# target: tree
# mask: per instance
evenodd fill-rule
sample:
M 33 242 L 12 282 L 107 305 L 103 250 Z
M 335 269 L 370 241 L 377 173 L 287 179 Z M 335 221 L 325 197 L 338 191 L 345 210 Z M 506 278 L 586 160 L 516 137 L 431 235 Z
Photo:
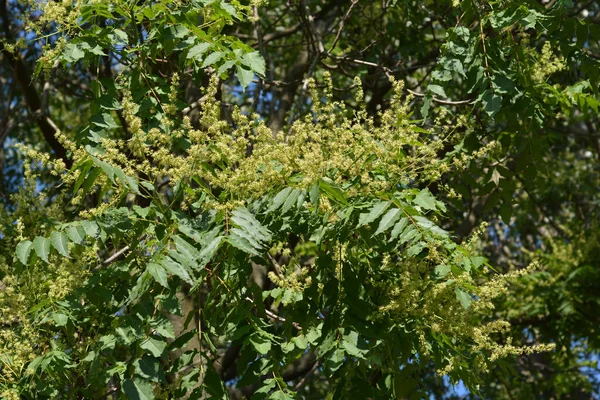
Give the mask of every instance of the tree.
M 206 0 L 152 2 L 138 1 L 1 2 L 2 35 L 3 153 L 0 272 L 1 354 L 0 394 L 4 398 L 392 398 L 453 397 L 452 384 L 462 381 L 473 398 L 590 398 L 597 392 L 598 312 L 598 201 L 600 144 L 598 133 L 599 32 L 597 2 L 547 1 L 281 1 L 244 3 Z

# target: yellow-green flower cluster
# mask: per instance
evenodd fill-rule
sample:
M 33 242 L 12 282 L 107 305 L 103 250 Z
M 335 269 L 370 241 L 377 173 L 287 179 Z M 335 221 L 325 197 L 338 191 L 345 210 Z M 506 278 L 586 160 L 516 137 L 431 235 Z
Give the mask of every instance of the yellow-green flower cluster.
M 257 115 L 247 115 L 235 108 L 230 115 L 235 128 L 221 118 L 221 105 L 214 99 L 217 92 L 218 79 L 214 78 L 207 90 L 198 127 L 192 127 L 188 117 L 178 121 L 174 118 L 178 80 L 178 76 L 174 76 L 167 104 L 161 106 L 164 110 L 162 128 L 143 129 L 143 120 L 137 115 L 138 108 L 127 91 L 122 92 L 122 114 L 131 138 L 127 143 L 116 140 L 103 141 L 104 154 L 96 156 L 113 165 L 118 165 L 131 176 L 146 176 L 152 183 L 168 180 L 171 185 L 181 181 L 188 182 L 193 177 L 212 190 L 227 191 L 227 202 L 259 197 L 287 185 L 308 188 L 324 176 L 330 177 L 335 183 L 348 186 L 347 195 L 352 196 L 389 190 L 417 181 L 435 181 L 452 167 L 452 160 L 440 160 L 437 155 L 445 143 L 435 131 L 416 127 L 411 119 L 410 98 L 403 98 L 403 83 L 399 81 L 392 82 L 395 89 L 390 108 L 378 116 L 378 124 L 363 111 L 357 111 L 353 117 L 348 117 L 344 104 L 332 100 L 331 92 L 319 93 L 313 80 L 308 83 L 308 92 L 312 97 L 313 113 L 293 123 L 288 132 L 275 135 Z M 174 142 L 182 138 L 190 143 L 184 153 L 173 151 Z M 184 203 L 193 203 L 200 194 L 187 191 Z M 326 86 L 331 86 L 330 78 L 325 75 Z M 358 89 L 357 98 L 363 97 L 362 89 Z M 209 201 L 208 208 L 217 206 Z M 482 152 L 488 151 L 490 144 Z
M 552 50 L 550 42 L 546 42 L 543 46 L 537 62 L 533 67 L 532 72 L 532 78 L 534 82 L 539 83 L 543 82 L 551 75 L 562 70 L 566 69 L 566 62 L 563 56 L 555 56 Z

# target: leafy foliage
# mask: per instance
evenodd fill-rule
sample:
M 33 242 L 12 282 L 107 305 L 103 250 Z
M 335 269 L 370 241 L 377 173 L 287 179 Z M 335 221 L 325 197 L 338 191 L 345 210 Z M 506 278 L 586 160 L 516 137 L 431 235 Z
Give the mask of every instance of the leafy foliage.
M 436 2 L 274 2 L 267 4 L 196 0 L 183 2 L 132 2 L 2 3 L 2 56 L 14 71 L 23 71 L 18 93 L 36 118 L 12 111 L 21 128 L 9 138 L 22 142 L 7 157 L 18 161 L 1 213 L 0 294 L 0 398 L 102 398 L 114 393 L 132 399 L 191 398 L 417 398 L 448 395 L 448 382 L 463 382 L 473 395 L 493 398 L 570 397 L 580 387 L 591 394 L 596 384 L 578 371 L 598 347 L 596 318 L 597 168 L 586 163 L 587 143 L 552 133 L 586 126 L 586 135 L 594 132 L 598 106 L 597 24 L 579 19 L 567 2 L 472 1 Z M 536 359 L 553 374 L 551 380 L 528 373 L 524 361 Z M 540 390 L 524 385 L 519 372 L 540 383 Z M 19 53 L 28 44 L 36 61 Z M 475 226 L 488 218 L 491 228 Z M 21 32 L 14 41 L 11 23 Z M 564 193 L 582 192 L 576 200 Z

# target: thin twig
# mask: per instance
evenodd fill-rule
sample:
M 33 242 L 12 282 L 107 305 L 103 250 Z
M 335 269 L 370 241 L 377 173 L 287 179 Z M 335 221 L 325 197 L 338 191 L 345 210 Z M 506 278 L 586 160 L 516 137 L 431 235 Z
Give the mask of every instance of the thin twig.
M 266 55 L 262 33 L 260 27 L 260 21 L 257 6 L 253 6 L 253 12 L 255 21 L 254 22 L 254 29 L 256 38 L 258 42 L 259 48 L 259 52 L 264 59 Z M 262 77 L 259 77 L 258 83 L 255 89 L 254 97 L 252 105 L 253 109 L 257 105 L 259 98 L 263 88 L 264 81 Z
M 452 105 L 457 105 L 468 104 L 472 103 L 472 100 L 457 100 L 459 101 L 446 100 L 440 99 L 434 96 L 432 98 L 433 102 L 434 101 L 441 104 Z M 410 89 L 406 89 L 409 93 L 415 96 L 420 97 L 425 97 L 426 95 L 422 93 L 416 92 Z
M 114 262 L 115 261 L 122 255 L 130 249 L 130 248 L 129 244 L 119 250 L 111 256 L 102 262 L 103 265 L 108 265 Z M 100 267 L 96 267 L 95 270 L 99 268 Z
M 349 16 L 352 9 L 358 2 L 358 0 L 353 0 L 349 8 L 344 16 L 340 22 L 338 31 L 337 32 L 335 39 L 328 52 L 329 55 L 333 50 L 337 44 L 341 35 L 341 33 L 344 27 L 344 24 L 346 20 Z
M 270 318 L 277 321 L 284 323 L 287 321 L 286 318 L 282 317 L 267 309 L 265 309 L 265 314 Z M 297 323 L 292 321 L 292 325 L 298 330 L 302 330 L 302 327 Z M 249 302 L 254 303 L 254 300 L 249 297 L 246 297 L 245 300 Z
M 182 110 L 182 114 L 185 115 L 189 114 L 191 111 L 199 107 L 206 101 L 207 97 L 206 95 L 205 95 L 198 100 L 192 103 L 187 107 Z
M 304 377 L 295 385 L 293 390 L 296 392 L 301 388 L 310 376 L 311 375 L 316 371 L 319 365 L 319 361 L 316 361 L 312 367 Z

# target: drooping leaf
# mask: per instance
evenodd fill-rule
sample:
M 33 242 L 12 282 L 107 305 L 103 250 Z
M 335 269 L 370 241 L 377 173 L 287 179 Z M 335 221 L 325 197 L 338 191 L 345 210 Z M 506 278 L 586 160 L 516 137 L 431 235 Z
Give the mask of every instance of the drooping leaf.
M 123 382 L 122 389 L 123 393 L 127 396 L 127 399 L 134 400 L 152 400 L 155 398 L 152 387 L 152 384 L 146 380 L 137 377 L 132 379 L 127 379 Z
M 494 117 L 495 114 L 501 109 L 502 105 L 502 98 L 500 95 L 487 91 L 482 98 L 482 102 L 485 111 L 490 117 Z
M 270 206 L 267 210 L 267 212 L 272 212 L 280 208 L 287 198 L 292 191 L 293 190 L 291 187 L 287 187 L 283 189 L 273 198 L 273 199 Z
M 76 226 L 71 226 L 67 227 L 66 231 L 67 235 L 71 241 L 77 244 L 80 244 L 84 242 L 86 234 L 84 228 L 80 225 L 74 225 Z
M 265 62 L 263 58 L 258 51 L 254 51 L 246 54 L 242 58 L 242 63 L 251 69 L 251 70 L 260 75 L 263 76 L 265 72 Z
M 140 359 L 135 360 L 133 364 L 136 375 L 153 382 L 162 383 L 166 382 L 165 376 L 160 363 L 158 359 L 145 355 Z
M 163 341 L 152 338 L 154 337 L 149 337 L 140 343 L 140 348 L 148 351 L 155 357 L 160 357 L 163 353 L 167 345 L 167 343 Z
M 201 68 L 205 68 L 209 66 L 213 65 L 218 61 L 224 56 L 224 53 L 220 51 L 216 51 L 208 55 L 204 60 L 202 64 Z
M 440 279 L 445 277 L 451 270 L 451 266 L 449 265 L 442 264 L 436 266 L 435 271 L 436 278 Z
M 27 240 L 20 242 L 16 247 L 16 255 L 17 259 L 23 264 L 27 266 L 33 243 L 28 240 Z
M 429 91 L 437 95 L 443 97 L 441 98 L 445 98 L 447 97 L 444 90 L 442 86 L 437 85 L 433 84 L 431 84 L 427 86 L 428 91 Z
M 245 238 L 239 235 L 235 232 L 233 232 L 227 236 L 227 241 L 232 245 L 242 251 L 246 253 L 255 255 L 259 256 L 259 253 L 255 247 Z
M 93 221 L 86 220 L 84 221 L 83 221 L 81 226 L 82 226 L 87 235 L 88 235 L 93 238 L 97 238 L 100 233 L 100 231 L 99 227 L 97 223 Z
M 42 237 L 39 236 L 34 239 L 33 244 L 34 249 L 38 257 L 39 257 L 46 262 L 48 262 L 48 258 L 50 251 L 50 246 L 51 244 L 49 239 Z
M 231 220 L 233 224 L 247 232 L 253 236 L 257 241 L 262 242 L 266 242 L 270 241 L 272 235 L 270 231 L 265 227 L 245 208 L 237 208 L 232 214 Z
M 240 84 L 244 89 L 251 83 L 254 78 L 254 72 L 251 71 L 244 68 L 240 66 L 239 65 L 236 69 L 236 76 L 239 80 Z
M 415 216 L 412 218 L 416 221 L 417 225 L 426 230 L 430 231 L 430 232 L 440 236 L 447 236 L 448 232 L 444 230 L 426 218 L 421 216 Z
M 366 213 L 362 213 L 359 218 L 358 227 L 369 224 L 374 221 L 382 215 L 387 209 L 391 203 L 389 200 L 384 202 L 380 202 L 376 204 Z
M 147 267 L 148 272 L 151 274 L 155 281 L 159 283 L 162 287 L 168 288 L 168 279 L 166 270 L 159 264 L 155 263 L 149 263 Z
M 341 188 L 330 179 L 328 178 L 322 178 L 319 182 L 319 187 L 329 198 L 338 202 L 346 206 L 348 203 L 344 194 Z
M 69 257 L 69 253 L 68 248 L 69 241 L 66 233 L 62 232 L 54 231 L 50 233 L 50 241 L 52 245 L 58 252 L 60 254 L 66 257 Z
M 195 268 L 199 269 L 203 267 L 210 262 L 220 247 L 223 239 L 223 235 L 215 237 L 207 244 L 202 248 L 199 254 L 198 261 Z
M 162 267 L 172 274 L 180 278 L 191 285 L 194 284 L 193 280 L 188 272 L 184 266 L 169 257 L 164 257 L 158 262 Z
M 422 189 L 417 195 L 414 200 L 415 204 L 427 210 L 436 210 L 436 202 L 434 197 L 428 189 Z
M 455 290 L 456 296 L 456 297 L 460 302 L 462 306 L 466 309 L 468 309 L 471 303 L 471 295 L 461 288 L 457 286 Z
M 255 333 L 249 337 L 249 340 L 252 345 L 256 351 L 260 354 L 266 354 L 270 351 L 271 347 L 271 343 L 268 339 L 257 333 Z
M 390 235 L 390 240 L 392 240 L 398 237 L 404 230 L 408 224 L 409 220 L 405 217 L 404 217 L 400 219 L 400 221 L 395 224 L 393 229 Z
M 302 192 L 300 189 L 294 189 L 287 198 L 282 208 L 282 212 L 285 213 L 289 211 L 296 203 Z
M 402 210 L 397 208 L 393 208 L 386 213 L 382 218 L 379 224 L 378 228 L 374 234 L 377 235 L 386 231 L 393 226 L 396 222 L 402 215 Z
M 403 231 L 398 240 L 398 244 L 403 244 L 408 242 L 415 238 L 419 235 L 419 231 L 413 225 L 409 225 L 409 227 Z
M 201 43 L 197 44 L 189 49 L 188 52 L 187 57 L 188 59 L 192 58 L 198 61 L 202 61 L 202 57 L 205 52 L 211 47 L 210 43 L 203 42 L 205 43 Z
M 73 43 L 68 43 L 65 47 L 62 54 L 63 58 L 67 62 L 72 63 L 84 58 L 85 54 L 81 48 L 79 44 Z

